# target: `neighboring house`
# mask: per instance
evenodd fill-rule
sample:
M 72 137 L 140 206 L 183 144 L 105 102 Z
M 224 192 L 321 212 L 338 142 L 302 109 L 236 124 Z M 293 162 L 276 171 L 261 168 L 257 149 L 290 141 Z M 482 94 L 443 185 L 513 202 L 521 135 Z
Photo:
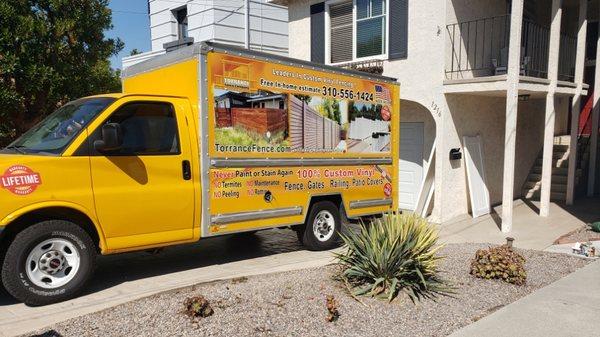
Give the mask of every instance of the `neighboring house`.
M 193 42 L 208 41 L 213 41 L 241 46 L 245 45 L 246 33 L 245 0 L 181 0 L 177 1 L 167 0 L 148 0 L 148 7 L 152 45 L 151 51 L 123 58 L 122 63 L 123 69 L 157 55 L 163 54 L 167 48 L 173 48 Z M 287 11 L 285 7 L 270 3 L 265 0 L 249 0 L 250 48 L 276 54 L 287 55 L 288 51 L 288 34 Z
M 285 95 L 277 94 L 273 94 L 269 95 L 262 95 L 254 97 L 250 97 L 248 100 L 252 108 L 263 108 L 282 109 L 286 109 L 286 99 Z
M 511 230 L 513 200 L 522 197 L 541 200 L 540 214 L 547 215 L 551 199 L 570 204 L 577 195 L 598 192 L 597 161 L 598 113 L 587 96 L 600 72 L 595 66 L 599 10 L 598 0 L 288 0 L 274 0 L 270 3 L 287 6 L 289 15 L 289 55 L 296 58 L 374 72 L 397 78 L 401 85 L 400 201 L 403 208 L 431 215 L 432 222 L 444 222 L 463 214 L 486 212 L 485 206 L 503 204 L 502 231 Z M 467 160 L 466 145 L 473 160 Z M 433 201 L 429 203 L 427 197 L 433 194 Z M 471 211 L 471 198 L 476 208 Z
M 219 96 L 215 97 L 216 106 L 220 108 L 262 108 L 283 109 L 287 109 L 286 104 L 286 95 L 280 94 L 273 94 L 262 92 L 256 95 L 245 95 L 232 92 L 227 92 Z

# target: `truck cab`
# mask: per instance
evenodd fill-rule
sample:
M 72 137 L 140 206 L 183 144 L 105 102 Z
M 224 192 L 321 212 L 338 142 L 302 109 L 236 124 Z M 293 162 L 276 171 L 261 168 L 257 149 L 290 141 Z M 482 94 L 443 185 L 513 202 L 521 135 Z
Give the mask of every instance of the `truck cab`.
M 56 290 L 68 295 L 86 280 L 72 281 L 83 270 L 92 266 L 97 251 L 104 254 L 195 241 L 200 235 L 194 233 L 197 194 L 199 190 L 196 166 L 198 157 L 195 126 L 192 119 L 190 102 L 186 98 L 117 94 L 83 98 L 66 104 L 0 152 L 1 183 L 0 224 L 0 247 L 3 251 L 3 284 L 18 298 L 30 303 L 54 302 L 63 298 Z M 14 241 L 26 235 L 25 241 L 15 245 Z

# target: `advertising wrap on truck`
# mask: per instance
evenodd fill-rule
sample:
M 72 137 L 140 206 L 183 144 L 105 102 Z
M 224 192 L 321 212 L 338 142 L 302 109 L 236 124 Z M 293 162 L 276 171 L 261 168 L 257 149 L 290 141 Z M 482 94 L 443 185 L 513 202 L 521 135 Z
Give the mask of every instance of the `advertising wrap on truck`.
M 396 149 L 399 118 L 399 89 L 395 84 L 280 62 L 261 60 L 225 53 L 211 52 L 207 54 L 208 97 L 209 153 L 211 158 L 221 158 L 225 163 L 222 168 L 213 166 L 210 171 L 210 202 L 213 218 L 210 233 L 256 227 L 251 222 L 222 224 L 218 221 L 220 213 L 235 214 L 260 208 L 264 203 L 265 194 L 273 199 L 270 203 L 277 208 L 292 207 L 307 200 L 307 195 L 339 194 L 345 200 L 348 215 L 362 213 L 351 201 L 388 199 L 392 205 L 392 194 L 398 192 L 392 182 L 395 173 L 392 160 L 380 161 L 391 158 Z M 366 164 L 369 158 L 374 159 L 373 164 Z M 252 162 L 256 158 L 264 159 L 258 163 Z M 294 165 L 286 165 L 286 160 Z

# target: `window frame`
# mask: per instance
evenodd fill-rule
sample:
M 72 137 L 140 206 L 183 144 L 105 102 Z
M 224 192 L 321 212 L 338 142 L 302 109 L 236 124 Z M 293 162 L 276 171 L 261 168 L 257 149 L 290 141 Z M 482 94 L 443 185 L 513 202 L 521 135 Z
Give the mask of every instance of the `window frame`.
M 166 101 L 149 101 L 141 100 L 139 101 L 130 101 L 123 104 L 118 107 L 107 116 L 93 131 L 89 133 L 88 139 L 80 146 L 84 147 L 87 144 L 89 156 L 120 157 L 141 157 L 164 156 L 180 156 L 182 153 L 182 148 L 180 130 L 180 124 L 178 120 L 178 114 L 173 103 Z M 128 153 L 117 153 L 109 152 L 105 153 L 99 152 L 94 148 L 94 141 L 101 139 L 101 133 L 102 127 L 108 123 L 112 117 L 122 109 L 133 104 L 161 104 L 168 105 L 172 112 L 174 120 L 176 124 L 175 133 L 177 140 L 177 152 L 151 153 L 140 153 L 136 152 Z M 85 149 L 81 148 L 76 151 L 80 153 Z
M 377 55 L 375 55 L 357 58 L 357 40 L 356 36 L 357 30 L 357 0 L 327 0 L 325 3 L 325 63 L 329 65 L 341 65 L 353 62 L 357 62 L 379 60 L 384 60 L 388 59 L 389 53 L 390 18 L 389 13 L 390 0 L 385 0 L 385 14 L 381 15 L 385 18 L 384 40 L 383 45 L 384 53 Z M 338 62 L 331 62 L 331 29 L 330 6 L 352 1 L 352 5 L 353 9 L 352 14 L 352 59 L 348 61 Z M 372 19 L 372 17 L 360 20 Z

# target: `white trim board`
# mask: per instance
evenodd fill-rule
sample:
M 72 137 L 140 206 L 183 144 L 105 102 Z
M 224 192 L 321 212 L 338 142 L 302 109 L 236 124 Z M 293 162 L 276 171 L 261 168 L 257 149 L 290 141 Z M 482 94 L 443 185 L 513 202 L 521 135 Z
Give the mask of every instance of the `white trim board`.
M 465 163 L 467 175 L 468 188 L 472 214 L 474 218 L 491 213 L 490 193 L 488 188 L 485 174 L 484 155 L 481 137 L 478 135 L 476 136 L 466 136 L 463 138 L 463 142 L 465 157 Z
M 423 179 L 419 189 L 419 192 L 415 208 L 415 213 L 419 214 L 421 217 L 425 217 L 428 215 L 431 203 L 433 197 L 435 181 L 435 159 L 436 145 L 437 139 L 434 139 L 428 160 L 425 166 Z

